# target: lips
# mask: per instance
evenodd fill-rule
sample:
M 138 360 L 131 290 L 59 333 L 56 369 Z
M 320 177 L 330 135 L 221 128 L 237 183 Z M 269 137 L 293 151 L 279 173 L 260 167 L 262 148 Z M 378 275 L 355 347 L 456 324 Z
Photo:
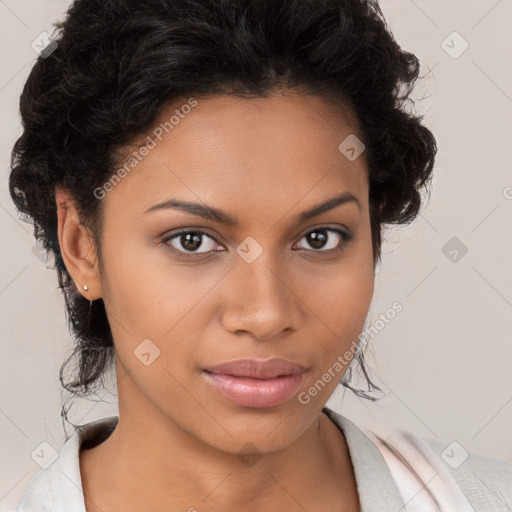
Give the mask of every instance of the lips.
M 264 361 L 251 359 L 238 360 L 223 363 L 203 369 L 204 380 L 223 396 L 238 405 L 253 408 L 266 408 L 273 407 L 287 401 L 296 393 L 302 382 L 304 374 L 307 368 L 299 364 L 280 358 L 276 358 Z
M 242 377 L 260 379 L 272 379 L 280 376 L 302 374 L 306 369 L 306 367 L 288 360 L 280 358 L 274 358 L 269 360 L 243 359 L 223 363 L 206 368 L 205 371 L 220 375 L 229 375 L 235 377 Z

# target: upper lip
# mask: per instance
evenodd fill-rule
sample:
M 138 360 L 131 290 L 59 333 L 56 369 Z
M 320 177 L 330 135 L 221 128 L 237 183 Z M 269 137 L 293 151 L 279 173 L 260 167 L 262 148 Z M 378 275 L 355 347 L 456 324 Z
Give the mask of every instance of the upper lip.
M 304 373 L 306 367 L 297 363 L 281 358 L 266 359 L 268 360 L 246 359 L 241 359 L 224 362 L 203 369 L 211 373 L 241 377 L 266 379 L 275 378 L 279 376 Z

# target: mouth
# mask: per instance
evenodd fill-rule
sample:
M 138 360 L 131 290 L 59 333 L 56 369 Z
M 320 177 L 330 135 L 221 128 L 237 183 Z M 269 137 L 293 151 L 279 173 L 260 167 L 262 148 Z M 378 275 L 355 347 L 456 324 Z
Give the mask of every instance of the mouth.
M 278 405 L 290 399 L 297 391 L 303 380 L 303 374 L 307 371 L 306 367 L 297 363 L 279 358 L 264 361 L 252 359 L 237 360 L 223 363 L 204 369 L 202 373 L 205 379 L 216 391 L 236 404 L 241 406 L 253 408 L 266 408 Z

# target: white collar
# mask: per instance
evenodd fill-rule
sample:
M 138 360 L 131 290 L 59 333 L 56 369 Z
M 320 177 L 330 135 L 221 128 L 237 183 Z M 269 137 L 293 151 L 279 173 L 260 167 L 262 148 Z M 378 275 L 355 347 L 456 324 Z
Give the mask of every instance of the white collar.
M 407 465 L 372 433 L 364 433 L 347 418 L 325 407 L 324 411 L 335 424 L 341 429 L 346 439 L 354 470 L 361 506 L 361 512 L 403 511 L 412 512 L 419 510 L 435 511 L 427 493 L 418 493 L 416 498 L 411 499 L 419 483 L 411 478 L 411 472 Z M 114 428 L 118 421 L 118 416 L 110 416 L 79 426 L 63 446 L 58 456 L 50 466 L 39 471 L 29 483 L 15 512 L 40 512 L 45 509 L 54 512 L 86 512 L 83 493 L 79 461 L 79 449 L 84 442 L 101 434 L 108 428 Z M 474 512 L 454 481 L 433 452 L 418 436 L 402 430 L 396 430 L 392 443 L 426 483 L 430 477 L 429 488 L 433 488 L 438 499 L 448 508 L 442 510 L 462 512 Z M 45 504 L 49 505 L 49 509 L 41 508 Z M 429 503 L 429 508 L 425 508 L 425 503 Z M 432 479 L 437 472 L 438 476 Z

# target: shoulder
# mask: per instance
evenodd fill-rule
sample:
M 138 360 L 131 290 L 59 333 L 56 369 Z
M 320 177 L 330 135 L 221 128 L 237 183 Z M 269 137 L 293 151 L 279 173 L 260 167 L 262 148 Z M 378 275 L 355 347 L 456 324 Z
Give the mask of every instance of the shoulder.
M 433 439 L 421 438 L 443 464 L 462 491 L 477 511 L 491 510 L 496 511 L 512 511 L 512 464 L 476 455 L 468 452 L 456 441 L 445 444 Z
M 512 464 L 483 457 L 470 453 L 459 443 L 425 438 L 404 429 L 395 429 L 391 435 L 381 436 L 366 428 L 360 428 L 345 417 L 325 408 L 324 411 L 343 429 L 350 447 L 355 469 L 367 454 L 372 454 L 370 469 L 377 465 L 381 468 L 386 466 L 407 510 L 441 510 L 461 512 L 512 512 Z
M 114 416 L 90 422 L 79 426 L 64 444 L 59 453 L 46 465 L 37 472 L 29 482 L 14 512 L 86 512 L 84 500 L 80 468 L 79 452 L 81 448 L 100 442 L 112 432 L 118 421 L 118 416 Z
M 507 463 L 471 454 L 455 441 L 450 443 L 422 437 L 408 431 L 397 429 L 387 441 L 374 435 L 373 440 L 381 452 L 389 466 L 406 502 L 412 500 L 431 502 L 437 506 L 444 505 L 449 510 L 464 512 L 512 511 L 512 465 Z
M 51 463 L 42 467 L 30 480 L 14 512 L 59 512 L 65 510 L 66 504 L 80 504 L 81 495 L 80 488 L 80 475 L 78 461 L 79 439 L 77 431 L 66 441 L 59 453 L 55 455 Z M 81 509 L 77 508 L 77 512 Z

